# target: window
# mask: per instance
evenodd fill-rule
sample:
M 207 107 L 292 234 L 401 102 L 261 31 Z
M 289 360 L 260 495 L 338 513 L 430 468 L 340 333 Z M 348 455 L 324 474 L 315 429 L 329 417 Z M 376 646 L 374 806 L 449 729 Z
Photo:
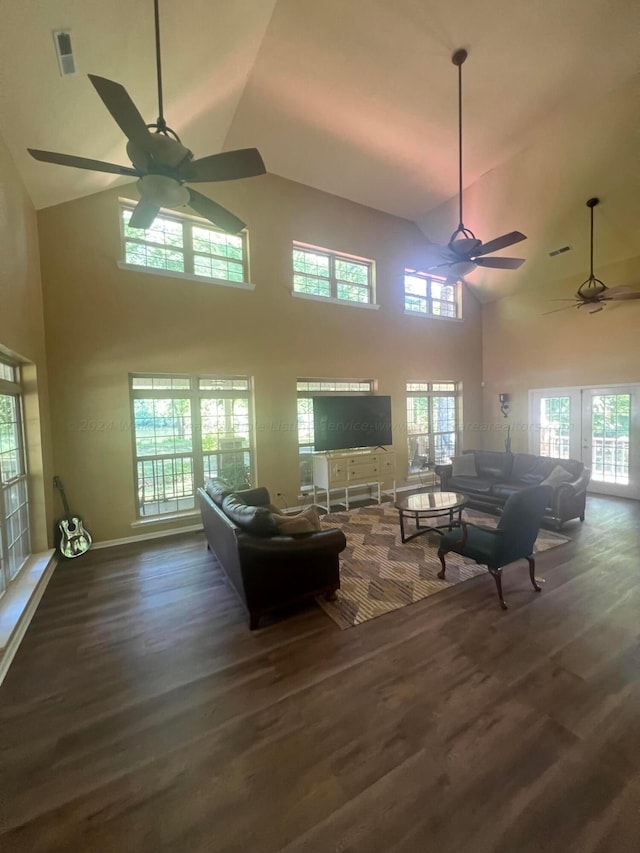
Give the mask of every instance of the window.
M 313 397 L 324 395 L 342 395 L 347 396 L 372 394 L 374 390 L 374 380 L 327 380 L 299 379 L 297 383 L 297 413 L 300 471 L 300 481 L 302 487 L 310 487 L 313 482 L 312 460 L 311 455 L 314 451 L 314 430 Z
M 459 283 L 446 284 L 444 279 L 426 274 L 417 270 L 405 269 L 404 280 L 405 302 L 405 312 L 421 315 L 435 317 L 460 318 L 459 300 L 460 294 L 460 287 Z
M 433 467 L 436 464 L 447 464 L 456 453 L 458 390 L 457 384 L 452 382 L 410 382 L 406 384 L 407 400 L 408 470 L 410 475 L 419 473 Z
M 570 459 L 571 408 L 569 396 L 555 396 L 553 397 L 541 397 L 540 402 L 540 444 L 539 451 L 541 456 Z
M 236 488 L 250 487 L 253 483 L 252 412 L 250 379 L 246 377 L 136 376 L 131 376 L 131 391 L 134 433 L 135 473 L 138 513 L 142 517 L 172 514 L 195 509 L 195 492 L 208 478 L 220 477 Z
M 128 225 L 135 205 L 122 201 L 120 206 L 121 216 L 121 229 L 125 263 L 180 274 L 189 274 L 218 281 L 238 283 L 248 282 L 246 234 L 231 235 L 217 229 L 205 220 L 172 212 L 164 212 L 156 218 L 149 230 L 132 228 Z
M 23 416 L 19 367 L 0 360 L 0 594 L 5 591 L 8 585 L 16 576 L 30 555 L 30 532 L 27 475 L 23 431 Z
M 361 304 L 373 304 L 373 261 L 337 253 L 304 244 L 293 243 L 293 276 L 294 292 L 310 296 Z

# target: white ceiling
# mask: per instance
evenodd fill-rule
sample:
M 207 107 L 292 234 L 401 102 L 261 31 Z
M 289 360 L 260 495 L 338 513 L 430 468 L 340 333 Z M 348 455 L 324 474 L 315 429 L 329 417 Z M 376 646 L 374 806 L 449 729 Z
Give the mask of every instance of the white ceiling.
M 457 222 L 453 198 L 457 182 L 457 72 L 449 57 L 461 45 L 470 51 L 464 72 L 465 221 L 484 241 L 517 227 L 530 238 L 517 248 L 531 261 L 566 241 L 582 245 L 585 198 L 599 194 L 608 205 L 613 239 L 603 239 L 603 263 L 637 254 L 638 199 L 637 120 L 640 104 L 637 76 L 640 66 L 640 3 L 630 0 L 368 0 L 160 0 L 166 118 L 197 157 L 236 147 L 258 146 L 270 172 L 418 222 L 432 240 L 447 238 Z M 157 118 L 152 0 L 51 0 L 41 3 L 1 0 L 3 25 L 0 31 L 0 129 L 37 209 L 112 187 L 119 178 L 36 162 L 25 152 L 28 146 L 127 164 L 122 135 L 86 77 L 88 71 L 123 83 L 149 123 Z M 63 79 L 58 70 L 51 31 L 70 27 L 79 74 Z M 477 271 L 472 278 L 487 296 L 510 277 L 513 287 L 525 273 Z M 568 273 L 583 260 L 561 260 Z

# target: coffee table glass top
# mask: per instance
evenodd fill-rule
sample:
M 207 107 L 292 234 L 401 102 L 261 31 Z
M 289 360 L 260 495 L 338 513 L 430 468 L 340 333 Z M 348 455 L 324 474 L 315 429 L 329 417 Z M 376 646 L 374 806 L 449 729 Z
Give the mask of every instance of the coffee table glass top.
M 463 506 L 467 503 L 467 497 L 459 493 L 445 492 L 424 492 L 407 496 L 398 500 L 395 505 L 398 509 L 415 512 L 423 512 L 427 513 L 432 512 L 449 511 L 457 509 Z

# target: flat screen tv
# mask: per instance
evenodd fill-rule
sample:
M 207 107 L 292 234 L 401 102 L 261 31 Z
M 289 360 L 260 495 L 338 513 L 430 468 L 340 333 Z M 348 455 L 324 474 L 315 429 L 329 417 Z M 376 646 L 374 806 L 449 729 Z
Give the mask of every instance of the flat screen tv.
M 319 396 L 313 398 L 314 424 L 314 445 L 316 451 L 324 451 L 365 447 L 374 447 L 392 444 L 391 402 L 390 396 Z

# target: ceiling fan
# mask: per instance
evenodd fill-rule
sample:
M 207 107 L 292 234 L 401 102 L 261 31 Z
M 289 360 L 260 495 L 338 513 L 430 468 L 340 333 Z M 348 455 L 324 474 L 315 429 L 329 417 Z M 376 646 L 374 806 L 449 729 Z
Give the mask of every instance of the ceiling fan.
M 594 236 L 594 219 L 593 210 L 599 203 L 599 199 L 595 197 L 588 200 L 586 204 L 590 209 L 590 271 L 589 276 L 579 287 L 573 299 L 559 299 L 551 300 L 573 303 L 544 313 L 551 314 L 574 307 L 581 308 L 588 305 L 590 314 L 602 311 L 608 301 L 629 300 L 640 299 L 640 292 L 634 292 L 626 285 L 610 288 L 594 275 L 593 262 Z
M 126 150 L 133 166 L 123 166 L 70 155 L 33 149 L 27 149 L 36 160 L 84 169 L 138 177 L 137 185 L 141 196 L 129 223 L 131 228 L 149 229 L 161 207 L 175 208 L 187 205 L 227 233 L 237 233 L 245 227 L 245 223 L 229 211 L 206 196 L 184 185 L 188 183 L 226 181 L 256 176 L 267 172 L 257 148 L 250 148 L 220 153 L 194 160 L 193 153 L 182 144 L 178 136 L 166 123 L 163 112 L 163 100 L 158 0 L 154 0 L 156 60 L 159 113 L 156 123 L 147 125 L 126 90 L 121 84 L 96 75 L 87 75 L 98 94 L 128 140 Z
M 510 232 L 485 243 L 478 239 L 463 223 L 462 124 L 462 66 L 469 55 L 464 48 L 454 51 L 451 62 L 458 67 L 458 114 L 459 160 L 458 164 L 459 190 L 459 224 L 451 236 L 447 245 L 438 247 L 434 258 L 437 262 L 428 269 L 433 272 L 442 271 L 447 277 L 447 283 L 454 283 L 479 266 L 500 269 L 517 269 L 524 263 L 524 259 L 507 257 L 485 257 L 489 254 L 527 239 L 525 235 L 518 231 Z

